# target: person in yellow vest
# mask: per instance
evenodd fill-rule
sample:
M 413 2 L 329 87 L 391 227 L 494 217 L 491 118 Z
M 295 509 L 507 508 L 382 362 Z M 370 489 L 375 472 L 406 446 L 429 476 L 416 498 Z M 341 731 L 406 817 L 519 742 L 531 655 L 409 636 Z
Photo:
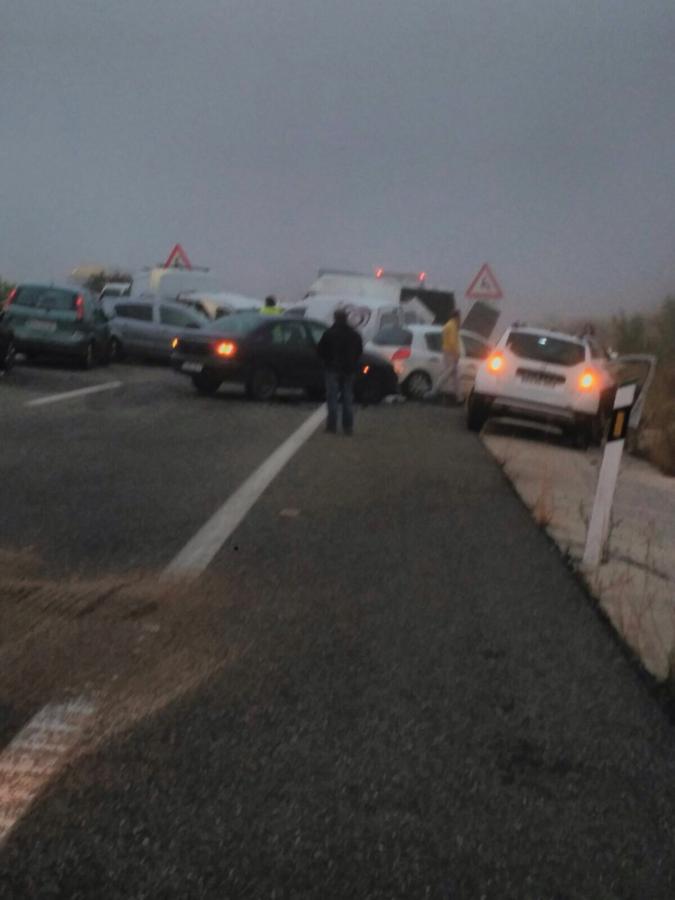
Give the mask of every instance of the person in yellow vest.
M 278 307 L 276 299 L 273 295 L 270 295 L 265 298 L 264 304 L 260 311 L 262 315 L 281 315 L 282 310 Z
M 459 377 L 459 368 L 460 346 L 459 335 L 460 315 L 458 310 L 454 310 L 442 330 L 442 340 L 443 368 L 433 387 L 426 397 L 433 397 L 438 395 L 441 390 L 449 380 L 451 389 L 457 403 L 463 402 Z

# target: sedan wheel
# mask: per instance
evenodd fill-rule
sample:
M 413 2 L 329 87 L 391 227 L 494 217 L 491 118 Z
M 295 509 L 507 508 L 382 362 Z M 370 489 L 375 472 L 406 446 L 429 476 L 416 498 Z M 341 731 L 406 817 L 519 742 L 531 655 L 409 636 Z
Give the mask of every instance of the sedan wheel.
M 14 364 L 16 355 L 16 348 L 13 339 L 10 338 L 8 345 L 6 349 L 5 356 L 0 365 L 0 369 L 3 374 L 8 374 L 11 370 Z
M 421 399 L 431 390 L 432 384 L 430 377 L 426 372 L 420 371 L 415 371 L 408 377 L 404 383 L 403 388 L 405 395 L 413 399 Z
M 260 367 L 253 370 L 248 380 L 246 387 L 247 395 L 253 399 L 263 401 L 271 399 L 276 392 L 278 385 L 278 378 L 274 370 L 268 367 Z
M 222 382 L 220 378 L 206 373 L 200 373 L 192 377 L 193 385 L 200 394 L 209 396 L 215 394 L 218 390 Z

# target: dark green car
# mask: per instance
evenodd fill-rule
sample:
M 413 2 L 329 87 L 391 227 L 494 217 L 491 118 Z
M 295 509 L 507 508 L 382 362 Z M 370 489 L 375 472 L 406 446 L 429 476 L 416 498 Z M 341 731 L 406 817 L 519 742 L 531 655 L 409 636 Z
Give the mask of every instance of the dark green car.
M 97 362 L 106 362 L 110 359 L 111 339 L 107 316 L 97 301 L 89 291 L 75 287 L 31 284 L 21 284 L 9 295 L 6 307 L 6 318 L 13 331 L 15 350 L 23 353 L 29 358 L 42 355 L 71 358 L 87 369 Z

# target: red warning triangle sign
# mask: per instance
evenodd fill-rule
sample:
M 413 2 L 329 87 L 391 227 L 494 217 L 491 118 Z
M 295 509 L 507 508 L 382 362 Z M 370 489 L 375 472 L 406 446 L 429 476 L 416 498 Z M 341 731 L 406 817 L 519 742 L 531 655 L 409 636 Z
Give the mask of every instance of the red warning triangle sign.
M 503 293 L 499 284 L 495 276 L 487 263 L 485 263 L 474 278 L 466 292 L 466 298 L 476 300 L 497 300 L 503 298 Z
M 180 244 L 178 242 L 172 249 L 164 264 L 164 268 L 186 269 L 190 270 L 192 269 L 192 265 L 187 255 Z

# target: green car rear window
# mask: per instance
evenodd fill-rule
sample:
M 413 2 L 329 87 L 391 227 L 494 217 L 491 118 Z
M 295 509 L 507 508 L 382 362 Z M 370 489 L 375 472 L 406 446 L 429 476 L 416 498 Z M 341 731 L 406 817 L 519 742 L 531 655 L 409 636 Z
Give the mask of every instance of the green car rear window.
M 55 288 L 36 286 L 25 286 L 19 288 L 13 300 L 13 305 L 48 310 L 66 311 L 74 309 L 77 294 L 66 290 Z

